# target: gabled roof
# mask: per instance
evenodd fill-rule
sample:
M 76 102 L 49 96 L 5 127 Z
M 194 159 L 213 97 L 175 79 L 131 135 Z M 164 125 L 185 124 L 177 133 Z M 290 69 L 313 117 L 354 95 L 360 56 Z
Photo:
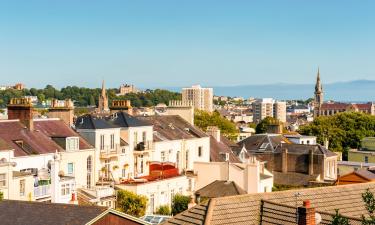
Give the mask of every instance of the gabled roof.
M 119 128 L 119 127 L 107 122 L 106 120 L 101 117 L 98 117 L 91 114 L 87 114 L 77 118 L 77 119 L 75 123 L 75 128 L 78 129 L 106 129 Z
M 2 225 L 41 225 L 39 224 L 48 225 L 79 225 L 86 224 L 106 210 L 104 207 L 90 206 L 81 206 L 70 204 L 59 204 L 35 202 L 4 200 L 0 202 L 0 220 Z
M 14 156 L 24 156 L 32 154 L 39 154 L 54 153 L 57 151 L 64 151 L 64 149 L 51 139 L 54 137 L 81 137 L 75 132 L 67 125 L 63 121 L 56 119 L 44 119 L 42 120 L 34 120 L 34 130 L 30 130 L 26 128 L 22 123 L 17 120 L 8 120 L 0 121 L 0 138 L 9 146 L 5 148 L 12 147 L 9 149 L 14 149 Z M 79 144 L 80 149 L 89 149 L 94 148 L 83 139 L 84 138 L 79 138 L 80 141 Z M 23 145 L 25 147 L 20 147 Z M 19 144 L 15 143 L 18 142 Z
M 224 156 L 227 152 L 229 155 L 229 161 L 232 163 L 239 163 L 241 162 L 237 156 L 233 153 L 231 148 L 227 145 L 221 141 L 219 143 L 214 137 L 210 136 L 210 161 L 213 162 L 224 162 L 225 160 Z
M 217 180 L 196 191 L 195 194 L 198 194 L 202 197 L 215 198 L 220 197 L 231 196 L 236 195 L 247 194 L 247 192 L 237 185 L 234 181 Z
M 146 121 L 141 120 L 136 117 L 132 116 L 125 112 L 121 111 L 122 112 L 117 112 L 112 115 L 111 116 L 106 118 L 108 122 L 109 122 L 114 125 L 120 127 L 134 127 L 147 126 L 151 126 L 151 124 L 146 122 Z
M 139 116 L 136 118 L 153 125 L 154 135 L 154 141 L 173 140 L 189 139 L 196 138 L 208 137 L 208 135 L 179 116 L 177 115 L 158 115 L 154 116 Z
M 335 209 L 339 209 L 340 213 L 344 216 L 348 216 L 358 218 L 367 213 L 362 200 L 362 195 L 368 189 L 374 193 L 375 191 L 375 183 L 366 183 L 362 184 L 358 184 L 313 188 L 275 192 L 240 195 L 235 196 L 214 198 L 208 202 L 194 207 L 176 216 L 164 224 L 183 224 L 187 225 L 206 224 L 216 225 L 227 224 L 237 224 L 258 225 L 260 216 L 261 206 L 261 200 L 265 200 L 281 204 L 292 206 L 302 206 L 303 200 L 310 200 L 311 204 L 318 212 L 335 213 Z

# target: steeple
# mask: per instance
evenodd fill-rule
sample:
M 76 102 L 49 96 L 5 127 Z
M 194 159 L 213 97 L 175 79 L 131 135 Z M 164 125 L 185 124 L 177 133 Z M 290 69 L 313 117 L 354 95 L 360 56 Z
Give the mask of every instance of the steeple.
M 314 96 L 314 116 L 316 117 L 320 115 L 320 109 L 323 103 L 323 90 L 320 78 L 320 71 L 318 66 L 317 78 L 316 81 Z
M 99 101 L 98 110 L 100 112 L 105 112 L 109 111 L 108 103 L 108 99 L 106 94 L 105 83 L 103 79 L 102 83 L 102 87 L 101 94 L 99 97 Z
M 322 86 L 320 78 L 320 70 L 318 66 L 317 80 L 316 81 L 315 90 L 315 94 L 320 93 L 323 91 L 322 88 Z

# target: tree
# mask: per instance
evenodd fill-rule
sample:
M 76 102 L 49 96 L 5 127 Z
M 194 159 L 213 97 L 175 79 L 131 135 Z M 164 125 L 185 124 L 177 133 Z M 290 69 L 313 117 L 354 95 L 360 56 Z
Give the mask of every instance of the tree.
M 334 216 L 332 216 L 332 221 L 330 225 L 350 225 L 348 219 L 345 217 L 344 217 L 340 214 L 338 209 L 334 210 L 336 211 Z
M 188 205 L 190 201 L 190 196 L 185 196 L 180 194 L 176 194 L 173 199 L 172 204 L 172 214 L 175 215 L 184 211 L 188 209 Z
M 306 135 L 310 135 L 317 136 L 317 142 L 324 145 L 327 140 L 329 144 L 329 149 L 336 151 L 343 151 L 350 148 L 356 148 L 360 147 L 361 143 L 361 139 L 365 137 L 371 137 L 375 136 L 375 116 L 363 113 L 355 112 L 346 112 L 342 113 L 339 113 L 332 116 L 321 116 L 317 118 L 311 123 L 300 128 L 299 133 Z
M 3 196 L 3 192 L 0 191 L 0 201 L 2 201 L 4 197 Z
M 280 121 L 272 117 L 267 117 L 265 118 L 258 123 L 255 129 L 256 129 L 256 133 L 259 134 L 263 133 L 267 133 L 268 130 L 270 125 L 280 124 Z
M 171 215 L 171 208 L 167 205 L 160 205 L 162 206 L 158 207 L 155 213 L 159 215 Z
M 375 217 L 374 213 L 375 209 L 375 199 L 373 194 L 368 188 L 365 193 L 362 194 L 362 198 L 364 203 L 365 203 L 365 207 L 368 213 L 368 215 L 367 217 L 363 215 L 362 216 L 362 225 L 374 225 L 375 223 Z
M 138 195 L 130 191 L 123 190 L 119 190 L 117 193 L 117 202 L 118 210 L 125 213 L 136 217 L 140 217 L 144 215 L 145 215 L 148 200 L 146 196 L 140 195 Z
M 238 133 L 238 131 L 235 124 L 221 116 L 219 112 L 215 111 L 211 113 L 206 111 L 196 110 L 194 117 L 194 124 L 203 130 L 206 131 L 207 127 L 210 126 L 217 126 L 221 131 L 224 135 L 230 138 L 237 137 Z

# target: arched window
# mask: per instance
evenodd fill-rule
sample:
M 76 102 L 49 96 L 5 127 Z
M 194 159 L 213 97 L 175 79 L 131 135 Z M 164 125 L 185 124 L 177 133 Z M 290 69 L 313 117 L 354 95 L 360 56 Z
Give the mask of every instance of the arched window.
M 92 156 L 88 156 L 87 159 L 87 188 L 91 188 L 91 182 L 92 166 Z

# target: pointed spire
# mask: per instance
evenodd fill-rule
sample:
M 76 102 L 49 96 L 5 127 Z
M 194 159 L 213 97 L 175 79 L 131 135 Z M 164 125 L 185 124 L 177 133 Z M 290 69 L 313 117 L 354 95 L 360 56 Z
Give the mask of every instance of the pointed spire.
M 322 86 L 320 78 L 320 68 L 318 67 L 317 77 L 316 81 L 315 90 L 316 94 L 318 92 L 322 92 Z
M 104 79 L 102 82 L 102 92 L 101 93 L 102 97 L 106 96 L 105 83 Z

